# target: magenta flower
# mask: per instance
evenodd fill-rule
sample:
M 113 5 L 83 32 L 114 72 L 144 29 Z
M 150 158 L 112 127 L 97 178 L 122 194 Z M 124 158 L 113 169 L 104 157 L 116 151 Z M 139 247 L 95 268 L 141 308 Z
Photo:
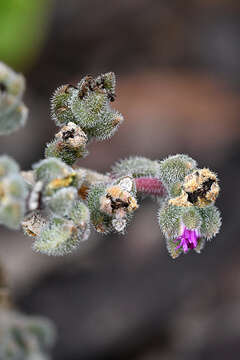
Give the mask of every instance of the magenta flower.
M 182 247 L 184 253 L 186 253 L 189 249 L 193 249 L 197 247 L 198 243 L 198 241 L 200 238 L 201 237 L 200 232 L 198 229 L 195 229 L 191 230 L 186 228 L 185 225 L 183 225 L 181 234 L 174 240 L 175 242 L 180 241 L 180 242 L 176 248 L 176 250 L 181 248 Z

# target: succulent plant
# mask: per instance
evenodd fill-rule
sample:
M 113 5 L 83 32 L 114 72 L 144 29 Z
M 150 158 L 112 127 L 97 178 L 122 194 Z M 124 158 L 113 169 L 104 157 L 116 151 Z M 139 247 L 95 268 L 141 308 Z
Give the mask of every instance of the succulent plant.
M 111 104 L 116 98 L 116 79 L 113 71 L 96 77 L 86 76 L 75 85 L 66 84 L 59 87 L 54 93 L 51 99 L 51 116 L 59 128 L 53 140 L 46 145 L 44 159 L 33 165 L 32 170 L 21 173 L 15 161 L 6 155 L 0 157 L 0 223 L 16 230 L 21 224 L 25 234 L 31 236 L 34 240 L 33 247 L 35 251 L 54 256 L 68 254 L 76 249 L 89 237 L 91 224 L 97 232 L 104 234 L 111 232 L 124 234 L 135 212 L 147 196 L 157 200 L 158 208 L 158 221 L 163 234 L 166 238 L 167 248 L 173 259 L 192 249 L 199 253 L 207 240 L 211 239 L 219 232 L 221 225 L 220 211 L 214 205 L 220 190 L 217 175 L 207 168 L 198 168 L 196 161 L 187 155 L 181 154 L 170 156 L 163 160 L 152 160 L 138 156 L 118 161 L 107 174 L 101 174 L 78 166 L 75 161 L 88 155 L 87 147 L 92 140 L 103 141 L 111 138 L 123 120 L 123 116 L 116 110 L 112 109 Z M 25 85 L 23 76 L 17 74 L 0 62 L 0 135 L 17 129 L 25 121 L 27 110 L 21 101 Z

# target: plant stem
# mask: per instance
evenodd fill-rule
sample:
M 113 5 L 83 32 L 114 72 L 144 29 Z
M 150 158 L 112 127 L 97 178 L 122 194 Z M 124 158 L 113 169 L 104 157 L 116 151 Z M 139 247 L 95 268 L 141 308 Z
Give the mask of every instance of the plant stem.
M 139 192 L 148 195 L 158 196 L 162 197 L 166 195 L 167 193 L 165 188 L 161 181 L 159 179 L 148 177 L 140 177 L 135 179 L 136 189 L 137 187 L 137 192 Z

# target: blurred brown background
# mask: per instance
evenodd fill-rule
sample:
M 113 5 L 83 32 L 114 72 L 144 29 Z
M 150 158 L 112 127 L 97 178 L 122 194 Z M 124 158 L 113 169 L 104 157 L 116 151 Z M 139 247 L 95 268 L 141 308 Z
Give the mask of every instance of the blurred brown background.
M 218 204 L 223 214 L 223 226 L 220 235 L 205 247 L 202 255 L 190 254 L 173 261 L 168 255 L 156 219 L 157 205 L 147 201 L 139 210 L 125 237 L 116 236 L 102 237 L 92 232 L 90 240 L 73 255 L 62 258 L 52 258 L 32 253 L 30 240 L 19 234 L 0 228 L 1 250 L 0 259 L 7 269 L 10 284 L 18 306 L 24 312 L 46 315 L 55 321 L 59 331 L 59 340 L 54 352 L 54 359 L 63 360 L 127 359 L 132 360 L 208 360 L 239 359 L 240 345 L 240 267 L 239 262 L 240 240 L 239 236 L 240 130 L 240 2 L 236 0 L 201 0 L 183 1 L 124 0 L 120 1 L 86 0 L 51 1 L 43 0 L 41 9 L 32 8 L 28 18 L 20 17 L 25 24 L 20 31 L 11 25 L 11 16 L 5 28 L 10 35 L 15 30 L 19 37 L 18 45 L 0 47 L 0 58 L 26 74 L 28 87 L 25 99 L 30 109 L 30 116 L 26 129 L 0 140 L 0 153 L 8 153 L 15 157 L 26 170 L 31 164 L 43 157 L 44 144 L 52 138 L 56 129 L 49 116 L 49 98 L 56 87 L 64 83 L 75 83 L 84 75 L 112 71 L 117 75 L 117 100 L 113 105 L 125 116 L 125 121 L 111 142 L 95 143 L 90 146 L 90 155 L 79 164 L 105 172 L 116 160 L 132 155 L 141 155 L 154 159 L 161 159 L 169 154 L 187 153 L 198 161 L 200 166 L 206 165 L 218 172 L 221 182 L 222 191 Z M 14 1 L 1 0 L 0 9 L 5 6 L 5 17 Z M 19 45 L 29 31 L 33 35 L 27 44 Z M 16 10 L 26 15 L 28 0 L 24 8 Z

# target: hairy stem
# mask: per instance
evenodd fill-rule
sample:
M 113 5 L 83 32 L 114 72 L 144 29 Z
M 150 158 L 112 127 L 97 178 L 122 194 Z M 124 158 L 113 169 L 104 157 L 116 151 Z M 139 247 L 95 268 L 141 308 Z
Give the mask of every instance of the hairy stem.
M 144 193 L 142 194 L 148 195 L 161 196 L 161 197 L 166 195 L 166 190 L 164 186 L 160 180 L 156 178 L 146 177 L 140 177 L 135 179 L 136 189 L 137 187 L 137 192 Z

